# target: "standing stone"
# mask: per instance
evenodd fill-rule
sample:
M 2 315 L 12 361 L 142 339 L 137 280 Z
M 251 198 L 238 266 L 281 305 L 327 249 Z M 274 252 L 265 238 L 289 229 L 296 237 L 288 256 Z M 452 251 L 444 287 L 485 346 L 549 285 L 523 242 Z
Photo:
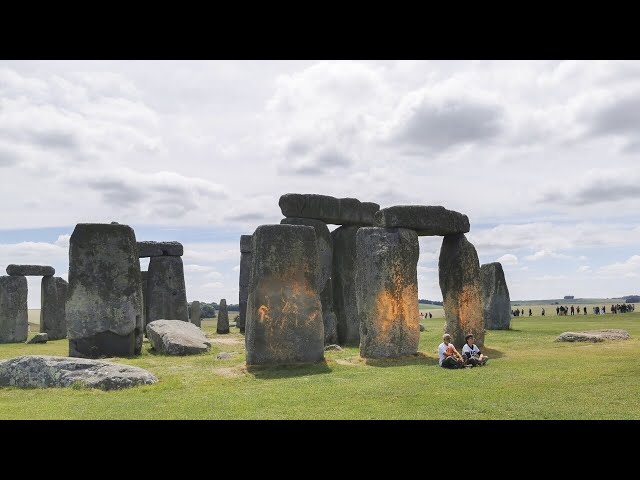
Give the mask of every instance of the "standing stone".
M 304 363 L 318 362 L 324 360 L 324 332 L 320 294 L 317 286 L 318 264 L 317 243 L 314 228 L 298 225 L 261 225 L 254 232 L 251 275 L 246 324 L 246 356 L 248 365 Z
M 239 284 L 239 304 L 240 312 L 236 322 L 240 330 L 240 334 L 245 332 L 247 303 L 249 291 L 251 264 L 252 239 L 252 235 L 241 235 L 240 242 L 241 257 L 240 261 Z
M 373 225 L 375 213 L 380 209 L 379 205 L 371 202 L 362 202 L 354 198 L 337 198 L 325 195 L 288 193 L 280 197 L 279 204 L 282 214 L 286 217 L 296 217 L 320 220 L 326 223 L 342 225 Z
M 217 325 L 216 334 L 229 334 L 229 321 L 227 308 L 226 299 L 221 299 L 219 306 L 218 316 L 217 317 Z
M 475 247 L 466 238 L 464 234 L 444 236 L 439 259 L 439 282 L 443 298 L 443 303 L 446 320 L 445 325 L 445 331 L 451 334 L 453 343 L 457 349 L 461 349 L 465 342 L 464 338 L 465 334 L 473 334 L 475 342 L 480 349 L 484 345 L 484 324 L 479 261 Z
M 142 294 L 143 316 L 143 323 L 145 331 L 145 336 L 146 334 L 147 314 L 148 309 L 147 304 L 147 300 L 148 294 L 147 296 L 148 278 L 148 271 L 141 271 L 142 289 Z
M 191 323 L 199 327 L 201 327 L 201 306 L 199 301 L 193 301 L 191 305 L 190 311 L 190 315 Z
M 336 229 L 331 233 L 333 246 L 333 267 L 332 274 L 333 296 L 333 306 L 337 321 L 338 344 L 355 346 L 360 344 L 360 332 L 357 307 L 355 279 L 356 271 L 356 233 L 360 227 L 354 226 L 343 226 Z
M 488 330 L 510 330 L 511 312 L 509 291 L 506 282 L 502 265 L 498 262 L 481 265 L 481 281 L 483 296 L 484 327 Z
M 27 298 L 28 286 L 26 276 L 0 276 L 0 343 L 12 343 L 25 342 L 28 335 L 28 313 Z
M 46 276 L 42 278 L 41 289 L 40 332 L 48 334 L 48 340 L 53 340 L 62 339 L 67 337 L 66 313 L 66 300 L 68 288 L 68 283 L 63 278 Z
M 314 228 L 318 245 L 319 266 L 317 282 L 318 288 L 321 293 L 321 297 L 325 335 L 325 344 L 333 344 L 337 342 L 337 332 L 336 319 L 333 309 L 333 298 L 331 276 L 332 276 L 333 256 L 333 248 L 331 235 L 326 223 L 319 220 L 292 217 L 281 220 L 281 224 L 302 225 L 310 226 Z
M 364 358 L 384 358 L 417 354 L 420 333 L 419 324 L 417 271 L 419 252 L 418 236 L 414 230 L 406 229 L 390 229 L 374 227 L 364 227 L 359 229 L 356 236 L 357 240 L 356 289 L 358 314 L 360 326 L 360 355 Z
M 111 224 L 77 224 L 70 238 L 69 257 L 69 278 L 66 314 L 69 342 L 69 356 L 89 358 L 136 355 L 141 352 L 143 334 L 142 301 L 142 286 L 136 239 L 133 229 L 127 225 Z
M 182 258 L 178 256 L 153 256 L 149 263 L 147 282 L 147 323 L 162 319 L 189 321 L 183 262 Z

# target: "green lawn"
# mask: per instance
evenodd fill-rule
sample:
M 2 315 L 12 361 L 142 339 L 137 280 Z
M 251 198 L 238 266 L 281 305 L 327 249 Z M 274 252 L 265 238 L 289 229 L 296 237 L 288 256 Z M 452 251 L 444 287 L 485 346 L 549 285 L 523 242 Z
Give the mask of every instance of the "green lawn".
M 640 316 L 640 312 L 631 314 L 577 317 L 529 317 L 513 319 L 511 331 L 491 331 L 487 333 L 485 352 L 491 357 L 486 367 L 451 371 L 438 367 L 436 352 L 442 333 L 442 318 L 423 321 L 427 328 L 421 335 L 419 356 L 395 360 L 365 362 L 359 358 L 357 348 L 326 352 L 326 364 L 288 368 L 247 370 L 244 364 L 244 339 L 234 327 L 229 335 L 215 335 L 215 321 L 203 321 L 204 329 L 215 342 L 210 354 L 187 357 L 167 357 L 151 354 L 147 342 L 139 358 L 114 360 L 148 369 L 160 379 L 159 384 L 112 392 L 83 389 L 0 389 L 0 419 L 448 419 L 640 419 Z M 555 337 L 564 330 L 622 328 L 631 332 L 632 340 L 597 344 L 576 344 L 554 343 Z M 67 355 L 67 341 L 61 340 L 42 345 L 0 344 L 0 359 L 29 354 Z M 230 360 L 215 360 L 220 351 L 235 352 Z

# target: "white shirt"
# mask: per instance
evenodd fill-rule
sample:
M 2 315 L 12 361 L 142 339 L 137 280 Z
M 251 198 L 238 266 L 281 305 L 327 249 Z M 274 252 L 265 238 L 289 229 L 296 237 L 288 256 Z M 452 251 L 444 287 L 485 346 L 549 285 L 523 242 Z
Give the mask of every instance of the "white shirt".
M 439 363 L 441 367 L 445 357 L 445 352 L 447 351 L 448 347 L 443 341 L 439 346 L 438 348 L 439 358 Z
M 463 347 L 462 352 L 463 356 L 466 353 L 469 357 L 480 353 L 479 349 L 478 348 L 474 343 L 472 347 L 469 347 L 468 343 L 464 343 L 466 344 Z

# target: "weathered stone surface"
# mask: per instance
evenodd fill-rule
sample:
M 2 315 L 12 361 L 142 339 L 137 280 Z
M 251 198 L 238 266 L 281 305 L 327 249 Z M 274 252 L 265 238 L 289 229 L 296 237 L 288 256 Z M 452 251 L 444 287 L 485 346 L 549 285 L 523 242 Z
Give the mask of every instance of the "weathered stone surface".
M 97 388 L 105 390 L 112 390 L 157 383 L 157 378 L 149 372 L 141 368 L 110 362 L 78 358 L 32 355 L 34 356 L 23 356 L 0 362 L 0 386 L 12 386 L 28 388 L 69 387 L 77 383 L 89 388 Z
M 189 321 L 183 262 L 180 256 L 163 256 L 161 257 L 152 257 L 149 263 L 147 282 L 147 322 L 150 323 L 156 320 L 165 319 L 181 320 L 187 322 Z
M 318 220 L 303 218 L 291 217 L 281 220 L 281 224 L 302 225 L 310 226 L 314 228 L 318 245 L 319 265 L 317 283 L 319 291 L 321 291 L 321 299 L 323 314 L 323 319 L 325 334 L 325 344 L 337 343 L 337 322 L 335 314 L 333 310 L 333 296 L 331 279 L 333 264 L 333 245 L 331 235 L 326 223 Z
M 172 355 L 184 355 L 204 353 L 210 350 L 211 343 L 202 330 L 193 324 L 179 320 L 156 320 L 149 323 L 146 328 L 148 337 L 153 349 L 161 353 Z
M 190 312 L 190 322 L 198 327 L 201 327 L 201 306 L 199 301 L 193 301 L 191 305 Z
M 239 279 L 239 302 L 240 312 L 236 322 L 240 330 L 240 333 L 244 333 L 246 321 L 246 314 L 250 280 L 251 265 L 252 235 L 241 235 L 240 245 L 241 253 Z
M 183 256 L 183 245 L 176 241 L 161 242 L 151 241 L 141 241 L 137 242 L 139 259 L 140 258 L 162 256 Z
M 66 301 L 68 289 L 68 282 L 59 277 L 48 277 L 42 277 L 41 287 L 40 332 L 47 333 L 49 340 L 53 340 L 62 339 L 67 337 L 66 311 Z
M 446 320 L 444 330 L 452 335 L 452 342 L 459 351 L 465 343 L 464 338 L 465 334 L 473 334 L 476 345 L 481 349 L 484 344 L 484 322 L 479 261 L 475 247 L 467 240 L 464 234 L 444 236 L 439 259 L 439 282 L 443 298 L 444 309 Z
M 344 226 L 336 229 L 332 232 L 333 254 L 332 282 L 333 288 L 333 306 L 337 321 L 337 328 L 338 344 L 352 346 L 359 345 L 360 339 L 360 332 L 357 309 L 355 276 L 356 272 L 356 232 L 361 227 L 353 226 Z
M 425 330 L 425 328 L 423 324 L 420 324 L 419 326 L 419 330 L 420 332 L 424 332 Z
M 241 235 L 240 240 L 240 249 L 241 253 L 251 253 L 252 249 L 252 235 Z
M 215 357 L 218 359 L 228 359 L 232 358 L 232 354 L 228 352 L 221 352 Z
M 50 339 L 47 333 L 37 333 L 37 334 L 26 342 L 28 344 L 35 344 L 46 343 Z
M 412 229 L 416 231 L 419 236 L 429 236 L 438 235 L 443 236 L 469 232 L 470 226 L 468 217 L 458 212 L 446 209 L 441 206 L 402 205 L 386 208 L 378 211 L 375 215 L 375 226 L 390 228 L 395 227 Z
M 32 265 L 23 265 L 9 264 L 6 269 L 7 274 L 11 276 L 51 276 L 55 275 L 55 271 L 54 267 L 50 266 Z
M 248 365 L 306 363 L 323 361 L 324 332 L 320 296 L 317 285 L 318 258 L 316 236 L 312 227 L 298 225 L 261 225 L 254 232 L 254 245 L 246 324 L 246 356 Z
M 325 195 L 288 193 L 280 197 L 279 203 L 282 213 L 285 217 L 297 217 L 321 220 L 325 223 L 343 225 L 373 225 L 375 213 L 380 209 L 379 205 L 371 202 L 362 202 L 354 198 L 337 198 Z
M 22 276 L 0 276 L 0 343 L 10 343 L 25 342 L 28 334 L 28 313 L 27 300 L 28 286 L 26 277 Z
M 358 315 L 360 326 L 360 355 L 364 358 L 385 358 L 409 355 L 417 353 L 419 340 L 419 324 L 417 266 L 419 251 L 418 237 L 415 231 L 408 229 L 390 229 L 375 227 L 364 227 L 359 229 L 356 236 L 357 240 L 356 292 Z
M 142 285 L 135 233 L 130 226 L 116 224 L 77 224 L 70 238 L 69 281 L 66 309 L 66 319 L 69 341 L 69 355 L 75 357 L 86 357 L 91 358 L 135 355 L 140 353 L 143 339 Z
M 510 329 L 511 315 L 511 307 L 509 291 L 506 282 L 502 265 L 498 262 L 481 265 L 481 283 L 483 295 L 483 307 L 484 327 L 488 330 L 506 330 Z
M 626 340 L 631 338 L 627 331 L 620 329 L 605 329 L 601 330 L 595 330 L 580 332 L 564 332 L 555 340 L 559 342 L 602 342 L 606 340 Z
M 216 334 L 229 334 L 229 323 L 228 312 L 227 308 L 226 299 L 221 299 L 219 305 L 219 309 L 217 317 L 217 323 Z

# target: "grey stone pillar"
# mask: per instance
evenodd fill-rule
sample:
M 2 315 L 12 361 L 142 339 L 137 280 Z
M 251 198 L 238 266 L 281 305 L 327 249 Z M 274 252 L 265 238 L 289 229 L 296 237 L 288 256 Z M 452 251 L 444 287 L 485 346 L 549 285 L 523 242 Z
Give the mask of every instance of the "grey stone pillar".
M 26 342 L 28 334 L 28 315 L 27 296 L 28 286 L 26 276 L 20 276 L 12 275 L 10 276 L 0 276 L 0 343 L 11 343 Z
M 249 292 L 251 265 L 252 235 L 241 235 L 240 244 L 241 257 L 240 261 L 239 284 L 239 302 L 240 312 L 237 321 L 237 325 L 239 328 L 241 334 L 245 332 L 246 317 L 247 303 Z
M 201 306 L 199 301 L 193 301 L 191 305 L 190 312 L 190 322 L 199 327 L 201 327 Z
M 229 334 L 229 321 L 227 308 L 226 299 L 221 299 L 219 305 L 219 310 L 217 316 L 217 325 L 216 334 Z
M 40 333 L 48 333 L 48 340 L 53 340 L 62 339 L 67 337 L 66 313 L 66 300 L 68 288 L 68 282 L 59 277 L 46 276 L 42 278 L 41 289 Z
M 147 323 L 162 319 L 169 320 L 180 320 L 188 322 L 188 308 L 184 275 L 184 270 L 182 258 L 178 256 L 154 256 L 150 259 L 147 278 Z
M 342 226 L 331 232 L 333 247 L 333 267 L 332 271 L 333 305 L 337 321 L 337 332 L 338 340 L 341 345 L 348 345 L 355 346 L 360 344 L 360 331 L 357 308 L 355 278 L 356 268 L 356 234 L 359 226 Z
M 480 271 L 483 296 L 483 313 L 485 330 L 506 330 L 510 329 L 511 314 L 510 297 L 504 274 L 502 265 L 498 262 L 495 262 L 482 265 Z

